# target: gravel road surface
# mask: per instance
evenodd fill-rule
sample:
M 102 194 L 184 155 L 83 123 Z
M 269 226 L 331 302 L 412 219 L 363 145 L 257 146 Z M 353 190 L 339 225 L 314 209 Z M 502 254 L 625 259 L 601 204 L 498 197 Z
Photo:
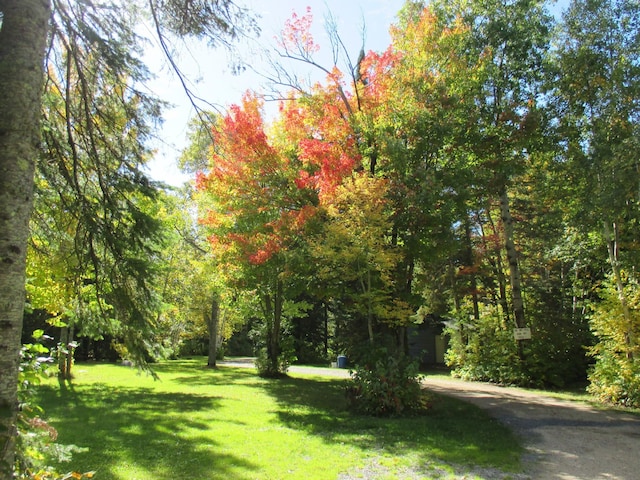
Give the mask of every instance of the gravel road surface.
M 522 437 L 527 453 L 524 461 L 526 472 L 533 480 L 636 480 L 640 479 L 640 417 L 614 411 L 597 409 L 586 404 L 560 400 L 522 389 L 501 387 L 489 384 L 453 380 L 431 379 L 427 378 L 425 382 L 426 387 L 436 392 L 466 400 L 486 410 Z

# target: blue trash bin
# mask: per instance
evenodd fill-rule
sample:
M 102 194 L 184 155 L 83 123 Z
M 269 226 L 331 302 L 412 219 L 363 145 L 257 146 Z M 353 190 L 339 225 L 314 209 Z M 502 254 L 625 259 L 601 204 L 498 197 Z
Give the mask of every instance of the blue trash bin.
M 341 355 L 337 357 L 337 367 L 340 368 L 346 368 L 347 366 L 347 357 L 343 355 Z

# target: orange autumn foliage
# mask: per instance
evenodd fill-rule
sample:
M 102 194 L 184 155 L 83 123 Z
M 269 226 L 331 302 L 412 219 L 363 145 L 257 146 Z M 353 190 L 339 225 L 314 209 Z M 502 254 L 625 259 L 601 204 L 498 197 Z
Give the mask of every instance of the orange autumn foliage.
M 314 216 L 320 197 L 330 194 L 353 169 L 356 161 L 344 152 L 353 140 L 344 140 L 336 132 L 314 137 L 305 125 L 311 125 L 302 117 L 309 112 L 296 109 L 284 110 L 282 129 L 292 125 L 298 126 L 288 138 L 296 143 L 293 155 L 287 152 L 290 148 L 271 141 L 266 133 L 261 111 L 262 103 L 255 95 L 245 94 L 241 105 L 232 105 L 228 114 L 219 120 L 213 130 L 214 141 L 208 173 L 199 173 L 195 182 L 198 190 L 207 192 L 213 200 L 209 209 L 200 221 L 212 229 L 210 241 L 218 255 L 234 254 L 254 265 L 263 264 L 279 252 L 286 250 L 291 242 L 302 233 L 309 219 Z

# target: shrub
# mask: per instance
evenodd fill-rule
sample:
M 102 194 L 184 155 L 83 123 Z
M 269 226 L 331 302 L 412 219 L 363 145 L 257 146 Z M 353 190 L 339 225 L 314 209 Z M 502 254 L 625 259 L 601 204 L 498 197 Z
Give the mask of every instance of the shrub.
M 258 350 L 255 365 L 258 372 L 258 375 L 264 378 L 278 378 L 286 375 L 291 364 L 296 361 L 294 346 L 294 340 L 289 336 L 285 336 L 280 343 L 280 348 L 275 365 L 272 360 L 268 358 L 266 346 Z
M 373 353 L 368 360 L 357 366 L 351 372 L 351 380 L 346 392 L 348 402 L 351 409 L 358 413 L 375 416 L 392 416 L 417 410 L 422 406 L 422 396 L 421 383 L 422 377 L 419 373 L 417 361 L 403 354 L 394 356 L 388 354 L 385 348 Z
M 56 443 L 57 437 L 57 431 L 45 420 L 41 416 L 43 412 L 41 407 L 36 403 L 35 386 L 39 384 L 43 378 L 50 376 L 55 368 L 55 361 L 50 355 L 50 350 L 42 342 L 48 339 L 43 330 L 36 330 L 33 334 L 33 343 L 23 345 L 21 352 L 21 361 L 19 375 L 18 393 L 20 405 L 17 428 L 18 434 L 14 479 L 31 479 L 35 478 L 45 480 L 87 479 L 93 477 L 93 472 L 81 473 L 73 472 L 65 474 L 59 474 L 51 467 L 46 464 L 46 457 L 52 458 L 60 462 L 70 461 L 72 452 L 83 450 L 74 445 L 63 445 Z
M 268 358 L 266 349 L 260 349 L 255 359 L 255 365 L 259 376 L 265 378 L 276 378 L 285 376 L 289 366 L 288 362 L 281 360 L 283 359 L 279 356 L 275 364 L 273 360 Z
M 502 384 L 529 387 L 560 387 L 585 381 L 589 360 L 586 355 L 586 347 L 594 341 L 586 321 L 581 315 L 575 315 L 552 294 L 532 285 L 528 290 L 527 323 L 532 331 L 532 339 L 520 343 L 514 340 L 512 320 L 507 321 L 501 311 L 494 305 L 482 305 L 478 320 L 462 314 L 455 323 L 449 323 L 446 333 L 450 335 L 450 347 L 446 356 L 447 363 L 452 369 L 452 374 L 465 380 L 486 381 Z
M 626 279 L 624 291 L 628 306 L 630 319 L 625 317 L 615 285 L 611 281 L 605 284 L 601 293 L 602 299 L 593 309 L 591 320 L 591 328 L 598 342 L 589 352 L 597 359 L 589 376 L 590 384 L 587 390 L 602 401 L 630 407 L 640 407 L 640 350 L 638 335 L 640 328 L 640 286 L 634 278 Z
M 531 381 L 523 371 L 523 366 L 518 356 L 517 344 L 514 340 L 512 330 L 504 326 L 498 312 L 487 307 L 481 314 L 480 319 L 472 325 L 459 323 L 448 328 L 447 332 L 450 336 L 450 348 L 446 355 L 446 362 L 452 369 L 452 374 L 466 380 L 487 381 L 503 384 L 527 385 Z

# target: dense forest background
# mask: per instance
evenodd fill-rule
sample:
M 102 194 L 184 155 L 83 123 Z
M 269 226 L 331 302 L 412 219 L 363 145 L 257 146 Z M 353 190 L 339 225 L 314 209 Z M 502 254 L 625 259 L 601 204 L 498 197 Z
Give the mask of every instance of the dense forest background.
M 60 4 L 53 20 L 55 46 L 50 49 L 43 101 L 42 144 L 36 174 L 36 195 L 27 265 L 29 311 L 25 319 L 24 339 L 43 326 L 56 341 L 61 372 L 71 374 L 71 358 L 123 358 L 144 364 L 157 359 L 210 352 L 209 348 L 256 355 L 262 374 L 281 374 L 291 362 L 326 363 L 341 354 L 360 364 L 373 353 L 393 358 L 404 355 L 419 324 L 445 329 L 450 346 L 445 359 L 457 376 L 511 384 L 557 386 L 588 380 L 590 391 L 605 401 L 640 405 L 640 289 L 637 272 L 640 231 L 640 5 L 632 0 L 575 0 L 559 18 L 549 14 L 550 4 L 536 0 L 407 1 L 391 30 L 391 43 L 385 52 L 347 52 L 337 30 L 329 28 L 333 65 L 316 62 L 318 46 L 310 34 L 311 12 L 292 16 L 275 47 L 279 58 L 302 62 L 324 73 L 317 84 L 301 83 L 276 61 L 272 73 L 274 92 L 251 92 L 225 112 L 201 112 L 190 126 L 190 145 L 177 161 L 195 180 L 179 191 L 151 182 L 141 169 L 153 152 L 146 146 L 163 103 L 139 88 L 147 72 L 135 55 L 133 19 L 107 7 L 97 16 L 90 3 Z M 264 102 L 275 97 L 282 103 L 274 118 L 264 116 Z M 522 341 L 514 338 L 515 329 L 532 334 Z

